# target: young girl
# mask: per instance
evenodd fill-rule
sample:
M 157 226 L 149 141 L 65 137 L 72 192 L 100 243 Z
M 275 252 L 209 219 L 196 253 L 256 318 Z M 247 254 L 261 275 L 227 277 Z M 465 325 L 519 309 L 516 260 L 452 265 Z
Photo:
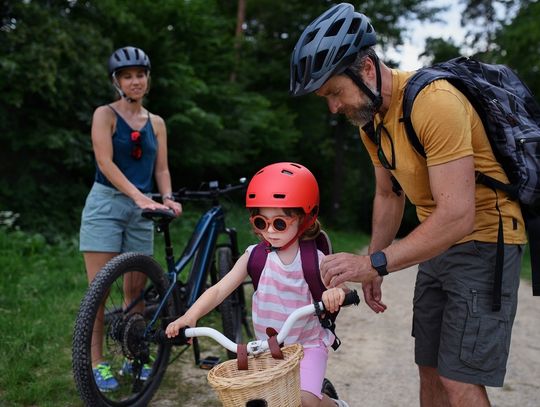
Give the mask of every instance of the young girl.
M 266 339 L 266 328 L 271 327 L 279 331 L 285 320 L 294 309 L 314 302 L 308 286 L 304 278 L 299 250 L 299 239 L 314 239 L 321 229 L 318 220 L 319 192 L 316 179 L 308 169 L 296 163 L 276 163 L 261 169 L 251 180 L 246 193 L 246 206 L 250 211 L 250 220 L 255 232 L 268 244 L 270 250 L 252 301 L 252 317 L 257 339 Z M 316 316 L 310 316 L 295 325 L 284 344 L 299 343 L 304 346 L 304 357 L 300 363 L 301 394 L 303 407 L 319 406 L 323 407 L 348 406 L 344 401 L 331 399 L 321 391 L 327 365 L 328 351 L 334 340 L 334 334 L 321 326 Z M 166 332 L 168 337 L 175 337 L 181 328 L 188 326 L 194 327 L 199 319 L 217 306 L 235 290 L 248 276 L 247 266 L 250 253 L 256 245 L 251 245 L 226 276 L 202 295 L 185 314 L 168 325 Z M 322 299 L 328 312 L 336 312 L 344 300 L 345 292 L 342 288 L 332 288 L 323 293 Z M 324 255 L 319 251 L 319 263 Z

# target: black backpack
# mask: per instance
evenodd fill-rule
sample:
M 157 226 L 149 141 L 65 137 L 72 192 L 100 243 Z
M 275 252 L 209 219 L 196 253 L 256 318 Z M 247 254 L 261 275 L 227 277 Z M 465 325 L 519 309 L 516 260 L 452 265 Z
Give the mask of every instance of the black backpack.
M 303 273 L 311 294 L 315 301 L 320 301 L 323 293 L 326 289 L 321 279 L 319 267 L 319 261 L 317 249 L 327 255 L 332 253 L 332 248 L 331 241 L 326 233 L 322 229 L 318 236 L 312 240 L 300 240 L 300 254 Z M 259 281 L 269 252 L 266 242 L 260 242 L 251 252 L 248 260 L 247 269 L 248 273 L 251 278 L 255 290 L 257 290 Z M 329 313 L 320 319 L 322 326 L 331 330 L 336 339 L 331 347 L 336 351 L 341 342 L 335 333 L 335 320 L 339 311 L 334 313 Z
M 540 205 L 540 109 L 529 89 L 510 68 L 503 65 L 486 64 L 469 58 L 461 57 L 418 70 L 407 82 L 403 100 L 403 116 L 399 121 L 404 123 L 408 138 L 415 149 L 422 157 L 426 158 L 425 152 L 412 125 L 411 114 L 414 100 L 421 90 L 435 80 L 445 79 L 465 95 L 478 114 L 482 121 L 495 156 L 507 174 L 510 184 L 505 184 L 479 172 L 476 173 L 476 181 L 489 187 L 507 192 L 511 197 L 520 201 L 529 239 L 533 280 L 533 295 L 540 295 L 540 217 L 536 211 Z M 498 311 L 500 307 L 502 268 L 504 259 L 502 219 L 499 211 L 499 222 L 498 245 L 494 287 L 493 310 Z M 375 141 L 372 124 L 364 127 L 371 140 Z

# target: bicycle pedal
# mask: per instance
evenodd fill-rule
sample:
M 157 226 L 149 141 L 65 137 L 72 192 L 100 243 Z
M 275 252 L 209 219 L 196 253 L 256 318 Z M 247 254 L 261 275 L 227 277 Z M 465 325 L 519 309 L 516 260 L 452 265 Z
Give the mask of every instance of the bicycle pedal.
M 199 366 L 202 369 L 209 370 L 213 368 L 215 366 L 220 363 L 220 358 L 216 356 L 208 356 L 200 361 Z

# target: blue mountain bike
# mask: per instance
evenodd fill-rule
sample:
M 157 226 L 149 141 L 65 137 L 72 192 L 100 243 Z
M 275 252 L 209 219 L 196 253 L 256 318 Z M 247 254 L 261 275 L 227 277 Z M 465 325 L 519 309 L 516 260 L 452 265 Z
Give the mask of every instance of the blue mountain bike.
M 180 258 L 174 257 L 169 225 L 174 218 L 172 211 L 144 211 L 142 215 L 153 220 L 157 231 L 164 235 L 167 272 L 152 257 L 138 253 L 124 253 L 111 260 L 98 274 L 90 285 L 81 303 L 74 330 L 72 356 L 73 372 L 79 396 L 87 406 L 147 406 L 159 387 L 170 360 L 172 346 L 181 347 L 181 352 L 192 346 L 196 363 L 200 363 L 200 352 L 196 337 L 191 345 L 177 338 L 169 339 L 165 337 L 164 330 L 169 323 L 184 313 L 209 286 L 214 284 L 229 272 L 239 256 L 236 230 L 225 225 L 225 211 L 218 200 L 223 196 L 246 188 L 244 179 L 238 184 L 220 188 L 217 182 L 210 182 L 205 190 L 191 190 L 183 189 L 173 194 L 177 201 L 206 200 L 211 202 L 211 207 L 200 218 Z M 243 326 L 248 337 L 252 336 L 247 318 L 243 286 L 239 286 L 218 308 L 221 315 L 223 333 L 231 340 L 238 343 L 242 342 Z M 95 322 L 104 324 L 103 337 L 97 340 L 102 344 L 104 358 L 108 361 L 120 384 L 119 389 L 103 393 L 95 383 L 91 358 L 93 342 L 93 331 Z M 131 374 L 117 375 L 126 361 L 131 364 Z M 138 281 L 137 287 L 141 287 L 141 278 L 144 283 L 144 288 L 133 294 L 132 282 Z M 100 305 L 105 309 L 103 321 L 98 320 Z M 142 369 L 151 369 L 150 375 L 141 375 Z M 234 358 L 235 354 L 229 351 L 229 357 Z

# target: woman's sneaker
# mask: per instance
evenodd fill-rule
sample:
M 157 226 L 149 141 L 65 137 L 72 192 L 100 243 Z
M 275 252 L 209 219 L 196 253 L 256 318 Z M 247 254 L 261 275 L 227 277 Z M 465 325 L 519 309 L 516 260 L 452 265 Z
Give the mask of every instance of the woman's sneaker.
M 134 371 L 132 362 L 126 359 L 124 362 L 122 367 L 118 374 L 122 375 L 120 376 L 133 375 Z M 150 365 L 148 364 L 144 364 L 140 372 L 140 376 L 137 378 L 142 381 L 146 381 L 150 376 L 152 369 Z
M 94 379 L 98 388 L 102 392 L 108 392 L 113 391 L 118 389 L 119 384 L 115 377 L 113 376 L 111 368 L 109 364 L 105 362 L 101 362 L 93 370 Z

